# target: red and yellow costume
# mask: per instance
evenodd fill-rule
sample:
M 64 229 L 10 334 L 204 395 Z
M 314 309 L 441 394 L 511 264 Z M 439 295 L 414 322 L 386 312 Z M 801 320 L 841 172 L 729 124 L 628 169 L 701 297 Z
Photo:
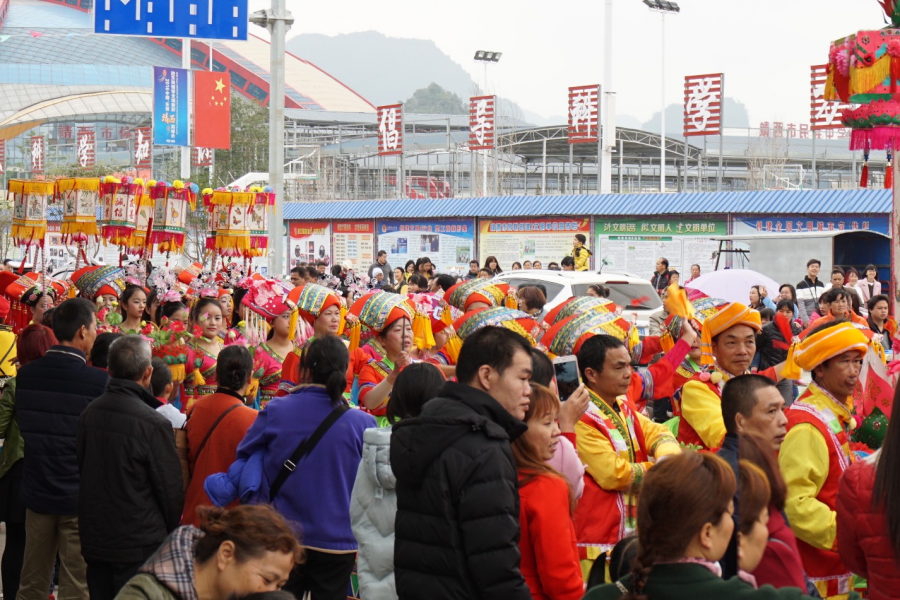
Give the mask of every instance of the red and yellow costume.
M 32 310 L 44 296 L 45 292 L 51 296 L 55 305 L 60 298 L 66 298 L 69 288 L 65 282 L 32 272 L 22 275 L 12 272 L 0 272 L 0 289 L 9 301 L 10 305 L 7 321 L 17 335 L 32 322 Z
M 613 407 L 590 390 L 591 404 L 576 426 L 576 446 L 580 457 L 586 466 L 584 493 L 576 508 L 575 523 L 583 571 L 586 577 L 594 561 L 624 537 L 634 532 L 636 489 L 655 460 L 668 455 L 680 453 L 681 447 L 665 426 L 651 421 L 637 410 L 635 400 L 645 401 L 660 393 L 667 395 L 671 393 L 671 380 L 675 362 L 679 362 L 688 350 L 688 344 L 680 339 L 671 352 L 651 367 L 632 374 L 631 383 L 625 395 L 617 398 Z M 629 343 L 630 351 L 643 352 L 644 346 L 635 346 L 630 323 L 614 313 L 585 312 L 559 321 L 547 331 L 542 339 L 549 352 L 557 356 L 577 354 L 584 342 L 595 335 L 611 335 Z
M 363 297 L 355 302 L 350 311 L 354 315 L 358 317 L 359 321 L 373 331 L 376 337 L 400 319 L 408 319 L 411 323 L 415 314 L 415 308 L 410 300 L 405 296 L 379 291 Z M 379 406 L 372 409 L 365 408 L 364 401 L 368 394 L 394 371 L 395 366 L 385 353 L 382 358 L 369 360 L 362 368 L 359 375 L 359 404 L 362 409 L 377 417 L 385 416 L 390 397 L 390 393 Z
M 475 279 L 457 283 L 446 291 L 443 298 L 446 303 L 464 312 L 468 312 L 473 303 L 483 303 L 493 308 L 504 306 L 516 309 L 517 303 L 514 295 L 510 295 L 510 288 L 508 284 L 502 284 L 490 279 Z
M 287 292 L 280 283 L 272 280 L 255 281 L 251 284 L 243 298 L 241 304 L 257 315 L 263 318 L 268 325 L 272 325 L 274 320 L 285 313 L 296 310 L 286 303 L 285 296 Z M 254 361 L 253 378 L 258 387 L 259 392 L 259 405 L 262 409 L 268 401 L 275 397 L 279 384 L 282 379 L 282 366 L 286 358 L 266 343 L 262 342 L 257 345 L 254 352 Z M 296 319 L 292 321 L 296 331 Z M 266 337 L 258 332 L 257 337 Z
M 294 288 L 289 292 L 286 301 L 289 306 L 296 307 L 299 315 L 309 326 L 313 327 L 316 319 L 320 314 L 332 306 L 341 307 L 340 297 L 332 290 L 321 285 L 308 283 Z M 300 383 L 300 358 L 304 349 L 313 341 L 313 337 L 289 354 L 284 360 L 281 379 L 276 395 L 281 396 L 285 395 Z M 365 353 L 359 348 L 348 348 L 350 356 L 350 362 L 347 375 L 347 392 L 352 388 L 353 383 L 368 359 Z M 343 322 L 340 328 L 345 329 Z
M 711 347 L 713 338 L 738 325 L 745 325 L 758 332 L 762 329 L 759 313 L 740 303 L 731 303 L 725 305 L 713 315 L 707 318 L 703 324 L 702 336 L 702 365 L 707 369 L 695 374 L 686 382 L 680 392 L 673 397 L 673 412 L 679 417 L 678 442 L 703 450 L 718 449 L 725 435 L 725 425 L 721 410 L 721 398 L 722 388 L 727 380 L 741 374 L 731 374 L 715 365 Z M 776 381 L 777 375 L 774 367 L 758 373 Z
M 785 511 L 796 537 L 800 553 L 807 575 L 824 598 L 846 598 L 850 588 L 851 572 L 842 562 L 837 550 L 835 505 L 840 477 L 854 460 L 849 445 L 852 416 L 852 397 L 836 397 L 813 381 L 804 393 L 787 409 L 788 431 L 779 454 L 779 463 L 787 488 Z M 868 349 L 868 340 L 853 324 L 844 323 L 808 336 L 794 353 L 794 363 L 788 367 L 811 371 L 829 359 L 849 351 L 858 351 L 863 357 Z

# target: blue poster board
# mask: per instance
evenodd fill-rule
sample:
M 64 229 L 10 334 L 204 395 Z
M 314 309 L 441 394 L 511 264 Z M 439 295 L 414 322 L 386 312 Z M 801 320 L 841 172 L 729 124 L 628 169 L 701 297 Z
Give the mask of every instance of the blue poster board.
M 154 67 L 153 122 L 153 143 L 157 145 L 178 146 L 189 146 L 189 94 L 188 71 L 183 69 L 164 67 Z

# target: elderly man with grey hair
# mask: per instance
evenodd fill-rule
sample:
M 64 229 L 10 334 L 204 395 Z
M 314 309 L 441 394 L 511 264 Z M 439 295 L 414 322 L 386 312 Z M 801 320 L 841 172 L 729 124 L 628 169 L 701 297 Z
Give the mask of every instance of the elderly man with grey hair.
M 94 400 L 80 416 L 77 433 L 77 455 L 81 480 L 78 509 L 82 552 L 87 564 L 87 582 L 91 600 L 112 600 L 121 588 L 179 524 L 183 507 L 183 489 L 181 469 L 170 422 L 155 410 L 161 404 L 148 389 L 153 371 L 150 346 L 141 336 L 128 335 L 115 340 L 109 350 L 108 369 L 111 379 L 106 393 Z

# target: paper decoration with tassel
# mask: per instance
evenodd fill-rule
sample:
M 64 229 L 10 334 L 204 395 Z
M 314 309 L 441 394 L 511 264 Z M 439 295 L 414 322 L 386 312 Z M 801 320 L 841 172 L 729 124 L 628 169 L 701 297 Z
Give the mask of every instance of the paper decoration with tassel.
M 59 198 L 63 208 L 63 221 L 61 227 L 61 233 L 65 244 L 74 239 L 86 241 L 86 236 L 98 237 L 100 232 L 97 223 L 96 213 L 99 202 L 100 178 L 67 178 L 58 180 L 57 185 Z
M 56 182 L 21 180 L 9 180 L 8 185 L 8 191 L 13 197 L 13 210 L 12 233 L 15 244 L 29 247 L 33 244 L 41 245 L 46 234 L 47 224 L 47 209 L 48 203 L 56 193 Z
M 248 215 L 257 195 L 249 192 L 233 192 L 215 191 L 212 197 L 211 203 L 215 208 L 217 217 L 216 222 L 216 238 L 215 247 L 218 254 L 233 257 L 242 256 L 251 249 Z

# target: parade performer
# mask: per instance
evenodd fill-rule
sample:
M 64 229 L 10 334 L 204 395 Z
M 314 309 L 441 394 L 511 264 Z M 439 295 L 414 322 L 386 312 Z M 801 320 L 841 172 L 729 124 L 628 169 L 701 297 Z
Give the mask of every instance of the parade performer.
M 194 336 L 189 346 L 191 354 L 186 371 L 186 377 L 184 385 L 187 398 L 186 408 L 190 408 L 196 398 L 214 393 L 217 386 L 216 372 L 217 356 L 225 344 L 219 339 L 222 317 L 222 308 L 217 300 L 210 298 L 200 298 L 191 310 L 189 323 Z
M 312 335 L 286 357 L 283 364 L 282 379 L 278 387 L 277 396 L 285 395 L 301 383 L 300 361 L 303 350 L 315 339 L 331 335 L 340 335 L 345 328 L 345 318 L 341 309 L 341 298 L 333 290 L 317 284 L 307 283 L 292 289 L 288 294 L 286 304 L 297 309 L 299 316 L 307 326 L 312 328 Z M 348 348 L 350 359 L 347 376 L 347 385 L 346 392 L 349 393 L 362 368 L 369 359 L 360 348 Z
M 253 378 L 258 384 L 259 396 L 259 407 L 263 408 L 276 394 L 282 378 L 282 368 L 286 357 L 293 353 L 297 327 L 296 310 L 287 305 L 285 299 L 286 291 L 279 282 L 271 280 L 253 281 L 242 300 L 242 304 L 255 314 L 260 316 L 270 327 L 269 335 L 259 335 L 263 339 L 253 352 L 254 359 Z
M 799 377 L 800 369 L 811 372 L 812 381 L 805 391 L 787 410 L 788 430 L 779 454 L 779 462 L 787 487 L 785 511 L 796 537 L 806 573 L 824 598 L 846 598 L 849 591 L 851 574 L 842 562 L 837 550 L 835 510 L 839 481 L 843 473 L 855 459 L 850 449 L 850 432 L 855 426 L 852 396 L 869 343 L 865 335 L 848 321 L 836 321 L 813 329 L 789 358 L 787 368 L 790 378 Z
M 642 378 L 631 370 L 632 358 L 626 343 L 631 325 L 626 320 L 614 314 L 595 314 L 592 319 L 570 317 L 560 322 L 546 333 L 543 339 L 550 352 L 556 355 L 577 355 L 582 380 L 588 389 L 591 401 L 587 411 L 576 425 L 576 447 L 587 468 L 584 478 L 585 488 L 575 513 L 575 523 L 583 574 L 587 578 L 595 560 L 613 548 L 617 542 L 634 531 L 636 493 L 645 474 L 656 459 L 681 452 L 680 446 L 665 426 L 654 423 L 640 413 L 631 398 L 636 391 L 645 387 Z M 671 378 L 675 357 L 659 361 L 663 366 L 654 370 L 661 376 Z M 686 327 L 685 335 L 679 342 L 682 357 L 696 334 L 690 327 Z
M 702 353 L 701 342 L 701 337 L 698 337 L 692 345 L 688 354 L 675 371 L 673 383 L 676 393 L 695 375 L 701 372 Z M 691 301 L 693 312 L 690 322 L 695 331 L 702 336 L 703 324 L 709 317 L 715 314 L 728 303 L 721 299 L 709 297 L 703 297 Z M 662 336 L 662 344 L 664 348 L 669 345 L 668 339 L 673 339 L 680 334 L 684 318 L 671 314 L 665 321 L 665 331 Z
M 143 319 L 147 301 L 147 295 L 145 291 L 142 287 L 135 285 L 127 285 L 125 289 L 122 293 L 118 308 L 118 313 L 121 317 L 121 322 L 117 325 L 113 326 L 110 331 L 125 335 L 142 333 L 147 327 L 147 323 Z
M 125 281 L 125 273 L 121 268 L 109 266 L 87 266 L 79 269 L 73 273 L 71 278 L 74 285 L 78 290 L 81 296 L 97 303 L 98 308 L 112 309 L 126 286 Z
M 415 314 L 415 308 L 410 300 L 406 297 L 387 292 L 375 292 L 357 300 L 351 308 L 350 313 L 358 317 L 361 324 L 373 331 L 385 353 L 381 359 L 369 361 L 362 369 L 359 376 L 359 406 L 381 420 L 381 426 L 387 425 L 385 416 L 393 385 L 401 370 L 414 361 L 410 354 L 414 340 L 411 323 Z
M 510 308 L 517 308 L 517 301 L 514 294 L 510 295 L 510 285 L 503 283 L 499 283 L 490 279 L 474 279 L 455 284 L 445 292 L 443 298 L 445 302 L 463 312 L 467 312 L 481 308 L 488 308 L 506 306 Z
M 528 314 L 518 310 L 503 307 L 483 308 L 466 312 L 454 322 L 454 328 L 462 341 L 479 329 L 490 326 L 504 327 L 517 333 L 527 340 L 534 347 L 537 342 L 534 333 L 543 332 L 539 329 L 535 330 L 535 322 Z
M 558 356 L 575 354 L 577 350 L 573 345 L 565 343 L 565 339 L 578 339 L 589 332 L 606 327 L 611 328 L 617 337 L 624 339 L 631 356 L 631 366 L 641 362 L 646 358 L 659 352 L 659 338 L 649 338 L 639 339 L 635 328 L 622 317 L 614 313 L 603 313 L 585 312 L 578 315 L 561 320 L 547 330 L 541 339 L 541 345 L 547 348 L 549 354 Z M 688 353 L 698 334 L 687 323 L 683 329 L 682 336 L 662 358 L 648 367 L 638 367 L 630 370 L 630 383 L 627 396 L 638 411 L 642 412 L 648 402 L 672 396 L 674 392 L 673 385 L 673 372 Z M 559 336 L 564 329 L 573 332 Z M 572 337 L 576 332 L 581 332 L 578 336 Z M 652 342 L 648 348 L 645 341 Z
M 701 357 L 701 372 L 693 375 L 673 399 L 673 409 L 679 420 L 678 439 L 681 443 L 701 449 L 718 449 L 726 433 L 721 411 L 721 389 L 729 379 L 748 372 L 756 350 L 756 334 L 762 330 L 759 313 L 740 303 L 731 303 L 723 306 L 703 323 Z M 776 382 L 781 379 L 782 363 L 758 373 Z
M 20 275 L 10 271 L 0 272 L 0 288 L 10 303 L 10 311 L 6 321 L 17 334 L 30 324 L 35 323 L 40 324 L 45 312 L 54 306 L 58 299 L 66 297 L 69 287 L 62 281 L 47 276 L 32 272 Z

